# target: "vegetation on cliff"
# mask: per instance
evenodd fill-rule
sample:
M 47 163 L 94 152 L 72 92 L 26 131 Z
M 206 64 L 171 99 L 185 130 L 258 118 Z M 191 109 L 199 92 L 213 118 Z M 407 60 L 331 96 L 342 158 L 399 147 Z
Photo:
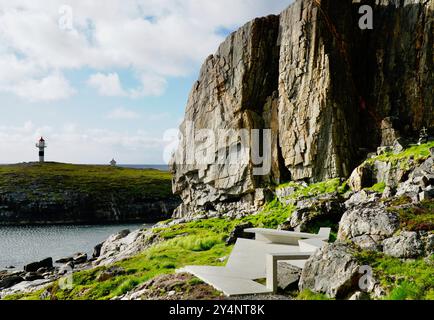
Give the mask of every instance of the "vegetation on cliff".
M 375 280 L 380 281 L 383 287 L 388 288 L 388 293 L 385 299 L 388 300 L 434 300 L 434 275 L 433 271 L 434 265 L 434 255 L 428 258 L 404 261 L 400 259 L 386 256 L 383 254 L 371 251 L 361 251 L 357 257 L 361 263 L 366 264 L 373 268 L 374 273 L 373 276 Z
M 419 145 L 413 145 L 399 153 L 394 153 L 393 151 L 389 151 L 375 157 L 369 159 L 365 161 L 366 164 L 371 165 L 378 161 L 391 163 L 393 167 L 400 165 L 403 170 L 407 168 L 411 160 L 417 163 L 420 163 L 429 158 L 430 154 L 430 149 L 434 147 L 434 141 L 428 143 Z

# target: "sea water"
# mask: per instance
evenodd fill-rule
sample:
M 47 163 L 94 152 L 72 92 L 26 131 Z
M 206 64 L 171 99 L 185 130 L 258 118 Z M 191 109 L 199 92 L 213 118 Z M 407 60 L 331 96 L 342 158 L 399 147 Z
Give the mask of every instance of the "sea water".
M 6 267 L 13 266 L 20 270 L 25 265 L 29 263 L 41 260 L 48 257 L 52 257 L 54 261 L 74 254 L 78 252 L 84 252 L 91 256 L 94 246 L 104 241 L 111 235 L 126 229 L 133 231 L 143 228 L 149 228 L 151 225 L 135 224 L 122 224 L 120 225 L 76 225 L 42 226 L 0 226 L 0 270 L 6 269 Z

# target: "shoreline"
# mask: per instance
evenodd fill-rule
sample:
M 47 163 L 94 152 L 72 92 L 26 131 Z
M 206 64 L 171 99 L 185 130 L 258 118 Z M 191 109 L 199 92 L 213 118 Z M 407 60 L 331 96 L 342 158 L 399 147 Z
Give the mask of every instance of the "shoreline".
M 95 227 L 102 226 L 100 227 L 109 226 L 126 225 L 130 224 L 147 225 L 154 225 L 162 221 L 158 220 L 159 221 L 152 220 L 124 220 L 120 221 L 97 222 L 81 221 L 76 221 L 54 222 L 30 222 L 12 223 L 8 223 L 0 222 L 0 228 L 3 227 L 51 227 L 74 226 L 78 227 L 83 226 L 90 226 Z
M 71 252 L 67 249 L 63 252 L 59 251 L 55 252 L 45 253 L 24 259 L 25 254 L 14 258 L 20 263 L 4 262 L 0 266 L 0 272 L 5 272 L 14 273 L 20 271 L 24 271 L 24 267 L 29 264 L 45 259 L 49 257 L 53 259 L 53 265 L 58 267 L 62 266 L 62 263 L 56 263 L 57 260 L 72 256 L 79 253 L 86 254 L 90 257 L 97 247 L 115 235 L 128 230 L 132 232 L 149 229 L 158 223 L 121 223 L 117 224 L 85 224 L 79 225 L 75 224 L 63 225 L 29 225 L 7 226 L 0 226 L 13 232 L 31 232 L 32 235 L 36 234 L 42 238 L 35 245 L 36 249 L 39 245 L 45 248 L 47 240 L 58 235 L 58 243 L 62 248 L 62 243 L 70 241 L 77 244 L 77 249 Z M 89 237 L 89 246 L 84 243 L 79 244 L 81 238 L 76 237 Z M 108 229 L 106 234 L 98 240 L 98 232 L 103 233 L 105 229 Z M 75 241 L 68 238 L 68 234 L 76 234 Z M 23 248 L 28 244 L 25 241 L 20 244 Z M 32 237 L 29 235 L 30 241 L 32 241 Z M 15 259 L 4 259 L 11 261 Z
M 30 262 L 22 267 L 7 268 L 2 266 L 0 269 L 0 300 L 7 296 L 22 292 L 32 292 L 44 288 L 53 283 L 61 279 L 66 279 L 74 273 L 92 269 L 104 264 L 110 261 L 110 257 L 105 256 L 103 250 L 113 251 L 111 246 L 116 243 L 117 245 L 130 238 L 125 244 L 127 245 L 129 240 L 133 243 L 137 240 L 137 236 L 150 230 L 160 223 L 152 224 L 138 224 L 140 228 L 132 230 L 129 229 L 121 230 L 108 236 L 101 242 L 92 245 L 93 254 L 88 254 L 85 249 L 75 253 L 68 253 L 59 259 L 55 260 L 51 257 L 41 257 L 41 260 Z M 47 260 L 50 261 L 48 266 L 44 265 Z M 33 270 L 25 270 L 32 265 Z M 6 288 L 1 286 L 6 284 Z

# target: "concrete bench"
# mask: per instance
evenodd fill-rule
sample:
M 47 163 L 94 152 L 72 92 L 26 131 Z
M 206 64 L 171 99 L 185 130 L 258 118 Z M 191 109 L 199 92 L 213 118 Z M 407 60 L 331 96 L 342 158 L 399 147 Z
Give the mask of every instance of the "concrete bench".
M 280 244 L 297 245 L 299 240 L 308 239 L 317 239 L 323 241 L 328 241 L 331 233 L 331 228 L 321 228 L 318 234 L 313 234 L 297 232 L 276 230 L 269 229 L 255 228 L 243 230 L 247 233 L 251 233 L 255 234 L 255 239 L 258 241 Z
M 299 240 L 299 246 L 300 252 L 294 253 L 270 253 L 266 254 L 266 285 L 267 289 L 274 293 L 278 290 L 278 281 L 277 277 L 278 269 L 277 263 L 280 261 L 288 261 L 293 265 L 297 265 L 301 268 L 304 268 L 304 265 L 307 261 L 315 252 L 323 247 L 326 243 L 321 240 L 317 239 L 309 239 L 305 240 Z
M 271 293 L 277 291 L 277 265 L 278 261 L 285 261 L 294 266 L 302 269 L 309 257 L 326 243 L 320 239 L 328 239 L 327 229 L 323 229 L 322 233 L 316 235 L 301 233 L 263 229 L 248 229 L 261 239 L 261 241 L 256 240 L 238 239 L 227 262 L 226 266 L 222 267 L 214 266 L 187 266 L 176 271 L 179 273 L 186 272 L 194 275 L 223 293 L 228 296 L 251 294 L 258 294 Z M 265 286 L 255 281 L 264 278 L 268 279 Z
M 273 293 L 277 292 L 278 286 L 278 281 L 277 277 L 278 269 L 277 263 L 280 261 L 307 261 L 313 253 L 311 252 L 298 252 L 300 253 L 286 254 L 270 253 L 266 255 L 266 286 L 269 291 Z

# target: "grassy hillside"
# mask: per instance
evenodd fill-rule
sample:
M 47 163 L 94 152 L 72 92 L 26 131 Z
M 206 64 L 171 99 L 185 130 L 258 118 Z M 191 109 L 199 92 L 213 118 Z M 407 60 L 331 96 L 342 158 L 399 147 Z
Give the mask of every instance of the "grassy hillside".
M 28 163 L 14 165 L 0 166 L 0 224 L 86 223 L 125 222 L 137 221 L 144 222 L 154 222 L 166 219 L 171 216 L 173 211 L 179 203 L 179 199 L 171 193 L 171 173 L 154 170 L 146 170 L 94 165 L 78 165 L 55 163 Z
M 163 172 L 156 170 L 145 170 L 124 168 L 107 166 L 85 165 L 79 165 L 56 163 L 24 163 L 26 164 L 8 165 L 0 166 L 0 192 L 26 192 L 29 198 L 45 196 L 51 194 L 59 193 L 60 196 L 69 191 L 76 193 L 96 194 L 103 195 L 108 192 L 113 193 L 119 192 L 142 197 L 154 198 L 163 198 L 172 196 L 171 185 L 171 174 L 167 172 Z

